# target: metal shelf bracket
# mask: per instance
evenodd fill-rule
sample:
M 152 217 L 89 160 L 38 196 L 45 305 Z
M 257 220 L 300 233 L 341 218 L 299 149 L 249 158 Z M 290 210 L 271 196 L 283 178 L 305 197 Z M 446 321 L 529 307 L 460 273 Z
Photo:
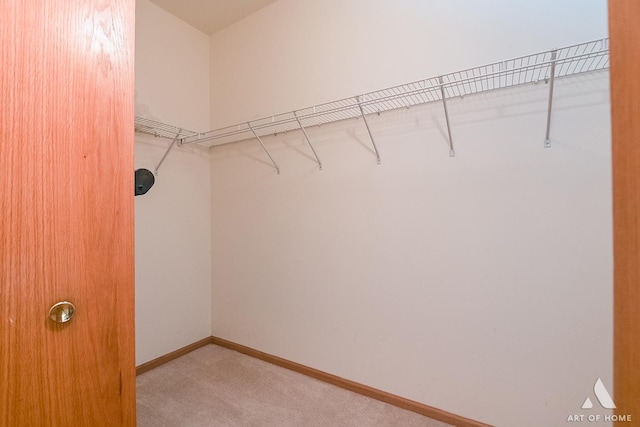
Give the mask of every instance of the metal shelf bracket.
M 377 164 L 381 164 L 381 161 L 379 153 L 373 136 L 371 131 L 365 114 L 361 103 L 362 99 L 359 95 L 356 99 L 359 108 L 367 130 L 371 140 L 376 156 Z
M 276 169 L 278 175 L 280 174 L 280 170 L 278 166 L 265 146 L 261 139 L 258 135 L 255 130 L 251 125 L 250 122 L 247 122 L 248 127 L 249 127 L 267 155 L 273 164 Z
M 169 153 L 174 147 L 176 143 L 179 139 L 182 130 L 181 128 L 173 139 L 169 146 L 162 157 L 155 169 L 154 173 L 156 176 L 161 165 L 162 165 Z
M 443 78 L 440 75 L 439 79 L 441 96 L 443 104 L 444 112 L 446 123 L 448 134 L 448 141 L 450 150 L 448 155 L 451 157 L 455 157 L 455 151 L 453 145 L 451 130 L 446 98 L 446 94 L 445 94 Z
M 547 115 L 546 134 L 544 144 L 545 148 L 551 148 L 550 131 L 551 117 L 554 86 L 555 76 L 556 61 L 557 55 L 557 50 L 553 50 L 551 54 L 550 72 L 549 83 L 549 91 L 548 108 Z
M 319 166 L 319 170 L 322 170 L 322 164 L 314 148 L 309 139 L 305 129 L 302 124 L 295 111 L 294 110 L 293 114 L 304 136 L 314 155 Z

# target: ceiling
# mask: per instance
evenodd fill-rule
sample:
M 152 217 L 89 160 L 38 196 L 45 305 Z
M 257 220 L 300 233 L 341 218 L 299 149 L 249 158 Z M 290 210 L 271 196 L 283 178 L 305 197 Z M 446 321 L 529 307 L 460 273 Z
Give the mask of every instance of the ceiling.
M 212 34 L 234 23 L 278 0 L 150 0 L 155 4 L 184 21 L 207 34 Z

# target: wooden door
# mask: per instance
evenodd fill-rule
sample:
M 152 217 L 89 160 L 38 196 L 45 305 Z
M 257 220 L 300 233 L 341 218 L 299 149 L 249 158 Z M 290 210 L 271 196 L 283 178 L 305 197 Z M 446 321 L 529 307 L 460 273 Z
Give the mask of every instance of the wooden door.
M 133 101 L 134 0 L 3 0 L 0 4 L 0 408 L 0 426 L 135 426 L 133 194 Z M 48 318 L 49 307 L 63 299 L 76 304 L 76 315 L 69 323 L 57 324 Z
M 640 421 L 640 26 L 640 2 L 636 0 L 609 0 L 612 136 L 613 181 L 614 259 L 614 400 L 617 406 L 616 414 L 623 417 L 624 421 L 618 421 L 616 425 L 638 425 Z M 628 415 L 631 419 L 631 423 L 625 421 Z

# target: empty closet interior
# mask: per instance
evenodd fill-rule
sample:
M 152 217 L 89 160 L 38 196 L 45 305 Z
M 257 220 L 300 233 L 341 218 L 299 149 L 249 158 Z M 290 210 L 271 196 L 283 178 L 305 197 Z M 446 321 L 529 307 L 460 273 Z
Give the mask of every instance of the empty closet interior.
M 527 2 L 452 0 L 447 1 L 279 0 L 212 34 L 202 32 L 148 0 L 136 1 L 136 168 L 153 171 L 155 186 L 136 200 L 136 349 L 138 366 L 211 335 L 468 418 L 493 425 L 541 426 L 563 424 L 571 412 L 578 411 L 599 377 L 608 386 L 612 379 L 612 287 L 611 148 L 606 0 L 578 0 Z

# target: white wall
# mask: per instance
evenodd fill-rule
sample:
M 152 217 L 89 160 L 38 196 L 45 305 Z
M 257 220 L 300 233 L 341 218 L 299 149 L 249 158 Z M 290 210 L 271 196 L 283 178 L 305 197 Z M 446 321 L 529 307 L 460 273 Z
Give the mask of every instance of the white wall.
M 209 37 L 147 0 L 136 0 L 136 58 L 135 101 L 136 115 L 195 131 L 205 131 L 210 129 L 209 68 Z
M 201 147 L 185 146 L 176 148 L 171 152 L 159 170 L 154 187 L 145 195 L 136 197 L 136 359 L 138 365 L 211 335 L 211 274 L 210 175 L 209 152 Z M 137 0 L 136 8 L 136 115 L 197 131 L 209 129 L 209 41 L 207 36 L 162 10 L 147 0 Z M 137 134 L 135 167 L 154 171 L 169 144 L 169 140 Z
M 452 101 L 450 106 L 457 156 L 449 159 L 439 104 L 370 118 L 383 161 L 378 167 L 361 120 L 308 129 L 324 166 L 319 172 L 299 132 L 264 139 L 281 169 L 279 177 L 255 140 L 215 148 L 212 152 L 213 236 L 213 334 L 245 345 L 470 418 L 501 426 L 562 425 L 571 413 L 577 412 L 599 376 L 610 388 L 612 377 L 612 260 L 608 75 L 558 80 L 553 123 L 553 148 L 543 149 L 547 88 L 544 84 Z
M 543 148 L 548 86 L 540 84 L 451 100 L 450 109 L 457 156 L 449 159 L 441 105 L 429 105 L 370 118 L 383 161 L 377 166 L 363 123 L 355 120 L 308 130 L 325 169 L 319 172 L 300 132 L 264 138 L 282 172 L 279 177 L 255 140 L 212 149 L 212 202 L 213 334 L 245 345 L 470 418 L 500 426 L 562 425 L 570 413 L 576 413 L 600 376 L 611 391 L 612 373 L 612 261 L 608 74 L 600 73 L 557 81 L 550 150 Z M 212 126 L 226 125 L 484 63 L 606 36 L 606 1 L 517 2 L 495 1 L 480 8 L 473 1 L 419 2 L 282 0 L 211 37 Z

